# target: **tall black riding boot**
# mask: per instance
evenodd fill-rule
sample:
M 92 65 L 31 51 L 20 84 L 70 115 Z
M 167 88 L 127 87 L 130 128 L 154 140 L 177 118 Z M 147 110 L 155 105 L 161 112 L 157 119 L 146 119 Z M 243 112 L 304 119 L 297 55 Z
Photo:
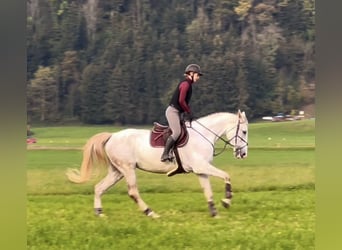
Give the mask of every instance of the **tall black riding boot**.
M 171 137 L 173 136 L 169 136 L 165 144 L 164 152 L 163 153 L 161 157 L 161 161 L 163 162 L 168 161 L 166 160 L 172 161 L 173 155 L 172 157 L 172 153 L 171 155 L 170 152 L 175 143 L 175 140 Z

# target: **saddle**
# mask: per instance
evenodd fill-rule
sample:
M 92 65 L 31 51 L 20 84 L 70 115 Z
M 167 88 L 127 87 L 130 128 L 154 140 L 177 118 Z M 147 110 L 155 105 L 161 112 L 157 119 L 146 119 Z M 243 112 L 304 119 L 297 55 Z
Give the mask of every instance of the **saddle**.
M 181 122 L 181 133 L 178 139 L 175 143 L 175 145 L 173 151 L 176 157 L 176 160 L 178 167 L 168 172 L 166 175 L 170 177 L 176 174 L 185 173 L 187 172 L 183 168 L 182 164 L 178 151 L 178 147 L 182 147 L 188 142 L 189 136 L 184 122 Z M 151 132 L 150 141 L 151 146 L 154 147 L 164 147 L 167 139 L 172 133 L 171 129 L 168 126 L 162 125 L 156 122 L 154 122 L 154 124 L 153 128 Z
M 150 143 L 152 147 L 164 147 L 167 139 L 172 133 L 171 129 L 167 126 L 157 123 L 159 122 L 154 122 L 150 138 Z M 178 139 L 175 144 L 175 147 L 182 147 L 188 142 L 189 136 L 188 132 L 187 131 L 186 126 L 184 122 L 181 122 L 181 133 Z

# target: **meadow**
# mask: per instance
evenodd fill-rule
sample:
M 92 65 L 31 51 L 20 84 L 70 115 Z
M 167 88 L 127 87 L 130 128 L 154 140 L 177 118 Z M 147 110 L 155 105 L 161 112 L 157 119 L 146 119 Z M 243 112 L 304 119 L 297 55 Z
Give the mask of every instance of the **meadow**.
M 66 179 L 65 172 L 68 168 L 78 168 L 82 160 L 82 147 L 88 138 L 99 132 L 107 131 L 114 132 L 123 127 L 99 126 L 39 127 L 32 129 L 39 143 L 28 146 L 27 155 L 27 249 L 91 249 L 95 250 L 104 249 L 244 249 L 314 249 L 315 235 L 315 120 L 299 121 L 275 123 L 250 123 L 249 128 L 249 154 L 247 159 L 241 160 L 234 159 L 230 148 L 214 159 L 214 165 L 230 174 L 232 181 L 234 195 L 232 206 L 228 209 L 221 207 L 220 200 L 224 194 L 224 185 L 220 179 L 211 178 L 215 201 L 220 217 L 215 219 L 210 217 L 204 196 L 196 176 L 191 174 L 170 177 L 137 171 L 138 183 L 141 195 L 154 211 L 162 216 L 158 219 L 152 219 L 143 215 L 133 201 L 128 197 L 125 180 L 121 181 L 103 196 L 103 208 L 107 216 L 103 218 L 96 217 L 93 212 L 93 187 L 102 177 L 96 178 L 85 184 L 73 184 Z M 216 144 L 218 152 L 222 145 Z

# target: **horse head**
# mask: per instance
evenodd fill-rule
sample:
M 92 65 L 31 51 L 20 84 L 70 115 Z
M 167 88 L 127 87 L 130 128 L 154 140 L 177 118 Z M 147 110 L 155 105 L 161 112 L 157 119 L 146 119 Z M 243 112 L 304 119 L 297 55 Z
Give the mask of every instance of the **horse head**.
M 237 118 L 235 122 L 235 126 L 226 131 L 226 136 L 229 142 L 229 143 L 233 148 L 233 153 L 236 158 L 240 159 L 245 158 L 247 157 L 248 145 L 248 121 L 246 115 L 244 111 L 242 112 L 238 109 Z

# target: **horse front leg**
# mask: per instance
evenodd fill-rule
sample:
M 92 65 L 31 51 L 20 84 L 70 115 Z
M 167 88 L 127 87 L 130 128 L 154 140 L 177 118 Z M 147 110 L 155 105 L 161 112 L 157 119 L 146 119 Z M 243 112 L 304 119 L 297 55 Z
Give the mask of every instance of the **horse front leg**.
M 231 204 L 231 200 L 233 196 L 230 181 L 227 181 L 225 184 L 225 198 L 221 199 L 221 201 L 222 205 L 226 208 L 229 208 Z
M 213 200 L 213 194 L 210 182 L 208 176 L 203 174 L 198 174 L 200 184 L 203 190 L 208 203 L 209 212 L 212 217 L 214 217 L 217 215 L 217 211 Z
M 223 179 L 225 183 L 225 197 L 222 199 L 221 200 L 222 205 L 226 208 L 229 208 L 231 205 L 231 200 L 233 196 L 232 190 L 232 186 L 230 181 L 230 177 L 228 173 L 217 168 L 210 164 L 208 166 L 198 169 L 194 169 L 194 172 L 199 175 L 201 174 L 204 175 L 217 177 Z

